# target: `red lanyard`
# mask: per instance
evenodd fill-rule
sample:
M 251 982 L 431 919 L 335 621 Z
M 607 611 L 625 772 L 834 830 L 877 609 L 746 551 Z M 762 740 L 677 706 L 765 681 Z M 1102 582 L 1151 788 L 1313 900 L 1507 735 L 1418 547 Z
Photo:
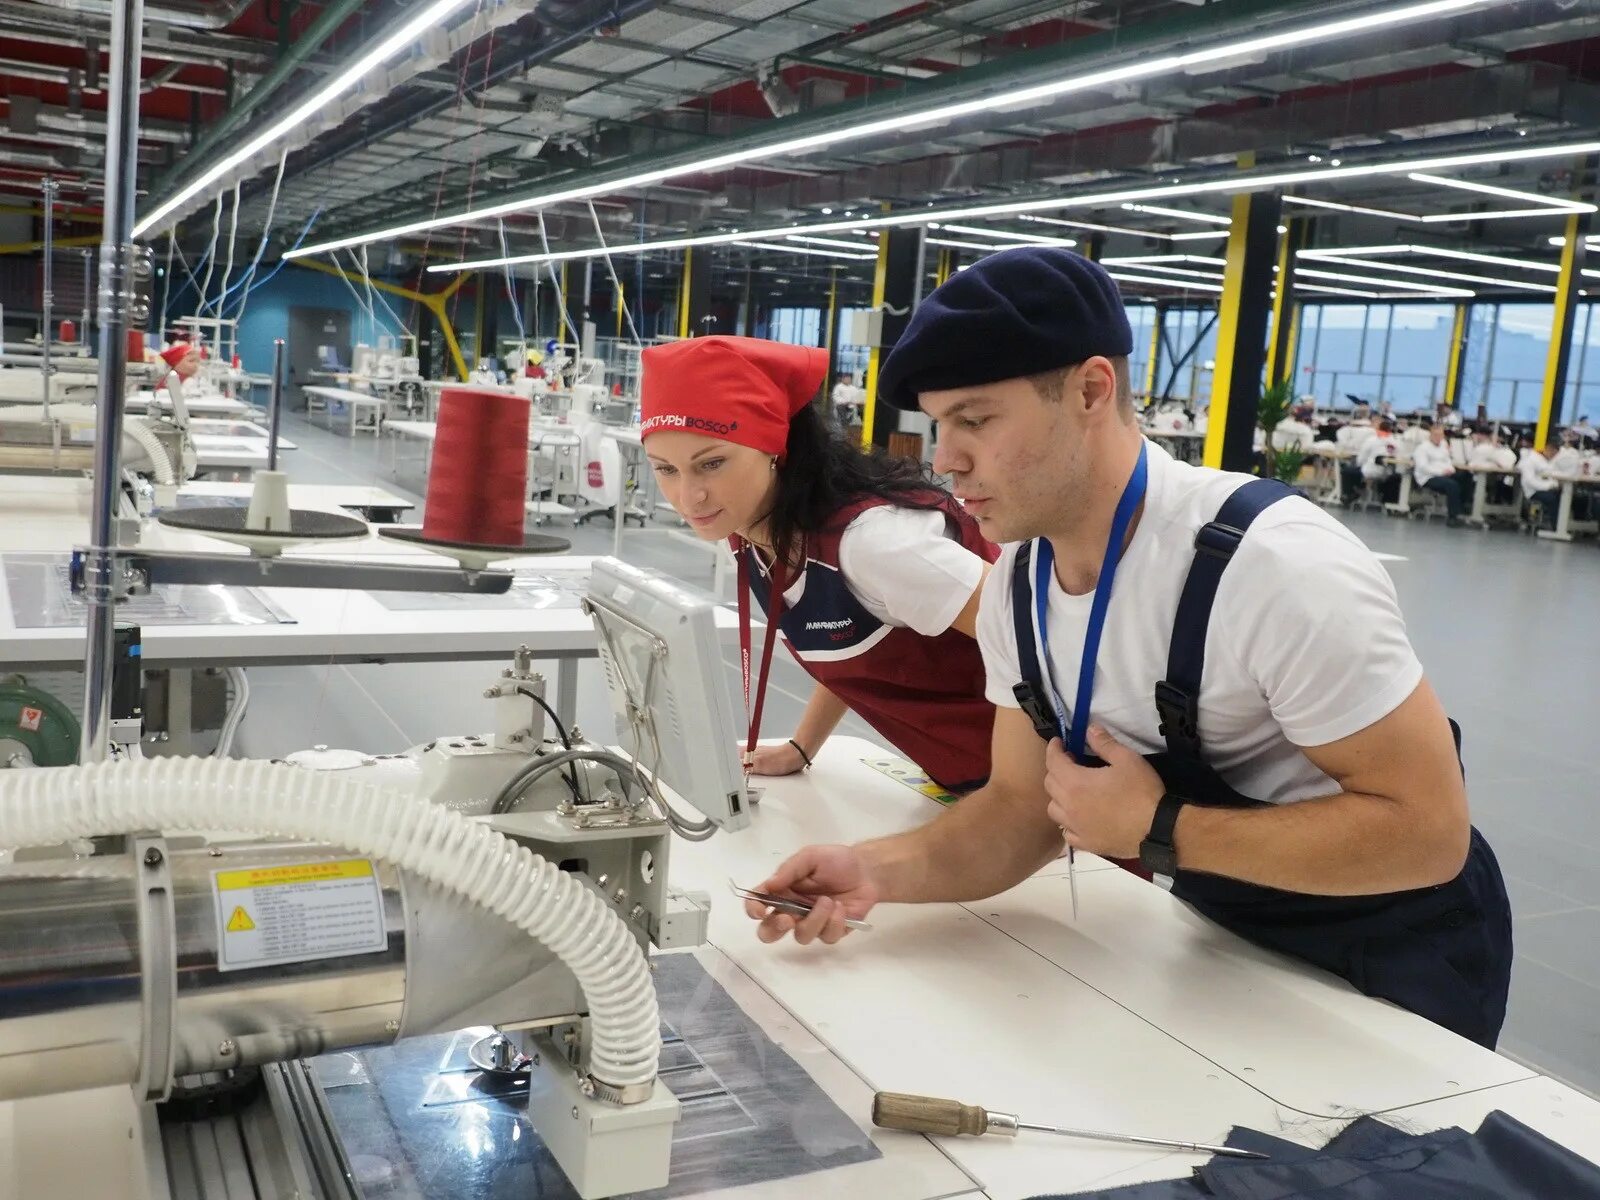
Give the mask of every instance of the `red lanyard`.
M 738 603 L 740 630 L 741 663 L 746 714 L 749 724 L 744 760 L 747 769 L 757 744 L 775 639 L 783 604 L 783 583 L 776 560 L 771 571 L 771 593 L 766 614 L 767 624 L 753 708 L 751 692 L 751 648 L 750 583 L 746 545 L 736 550 Z

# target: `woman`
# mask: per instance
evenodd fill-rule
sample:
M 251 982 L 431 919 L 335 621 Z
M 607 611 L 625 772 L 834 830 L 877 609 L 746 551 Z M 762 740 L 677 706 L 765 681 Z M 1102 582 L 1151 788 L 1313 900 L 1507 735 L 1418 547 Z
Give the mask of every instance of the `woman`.
M 865 455 L 831 432 L 812 403 L 827 374 L 827 352 L 743 337 L 711 336 L 647 348 L 642 355 L 641 436 L 664 496 L 704 541 L 728 540 L 738 562 L 745 698 L 751 719 L 746 764 L 757 775 L 786 775 L 808 767 L 846 710 L 850 708 L 947 791 L 969 791 L 987 779 L 994 708 L 984 698 L 984 673 L 974 629 L 982 582 L 997 552 L 953 498 L 936 487 L 918 463 Z M 794 735 L 781 745 L 756 747 L 774 633 L 778 630 L 817 685 Z M 748 598 L 753 594 L 770 619 L 759 664 L 753 669 Z

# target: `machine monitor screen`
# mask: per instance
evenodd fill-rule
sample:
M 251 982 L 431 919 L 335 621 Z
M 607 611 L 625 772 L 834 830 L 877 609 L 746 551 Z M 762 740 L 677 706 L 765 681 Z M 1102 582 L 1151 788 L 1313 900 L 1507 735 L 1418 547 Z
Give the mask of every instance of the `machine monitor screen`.
M 594 564 L 587 605 L 600 637 L 600 656 L 622 746 L 664 785 L 724 830 L 740 830 L 750 823 L 743 773 L 737 754 L 739 734 L 714 619 L 716 600 L 667 578 L 608 557 Z M 653 719 L 654 737 L 645 724 Z

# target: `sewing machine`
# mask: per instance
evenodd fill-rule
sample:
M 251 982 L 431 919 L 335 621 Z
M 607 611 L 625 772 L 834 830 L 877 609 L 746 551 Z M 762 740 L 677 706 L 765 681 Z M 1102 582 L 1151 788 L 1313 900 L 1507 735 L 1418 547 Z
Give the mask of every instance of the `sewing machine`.
M 622 754 L 610 754 L 556 723 L 525 652 L 487 686 L 485 732 L 440 737 L 396 756 L 317 748 L 276 763 L 188 760 L 112 762 L 97 790 L 143 796 L 141 829 L 101 829 L 107 840 L 30 848 L 0 867 L 0 980 L 0 1150 L 10 1149 L 21 1196 L 49 1189 L 77 1197 L 342 1195 L 339 1135 L 307 1058 L 477 1024 L 499 1029 L 470 1048 L 487 1089 L 527 1076 L 527 1117 L 580 1196 L 599 1197 L 665 1185 L 679 1103 L 655 1074 L 659 1040 L 647 951 L 701 943 L 709 902 L 666 886 L 672 833 L 698 841 L 750 819 L 710 599 L 610 559 L 596 565 L 584 606 L 596 626 Z M 9 771 L 0 783 L 0 812 L 21 789 L 60 786 L 69 808 L 79 769 Z M 176 1171 L 203 1140 L 213 1171 Z M 197 775 L 203 818 L 176 813 Z M 65 1166 L 55 1150 L 68 1137 L 86 1152 Z M 699 810 L 698 820 L 673 809 L 666 787 Z M 280 840 L 297 823 L 315 838 Z

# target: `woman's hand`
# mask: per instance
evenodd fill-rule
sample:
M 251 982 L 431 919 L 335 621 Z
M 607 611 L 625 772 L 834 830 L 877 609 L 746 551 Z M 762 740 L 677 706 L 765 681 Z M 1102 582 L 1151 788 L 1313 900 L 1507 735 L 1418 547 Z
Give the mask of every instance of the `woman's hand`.
M 800 771 L 806 766 L 805 760 L 793 744 L 787 741 L 779 744 L 757 746 L 748 763 L 750 774 L 770 777 L 791 775 Z

